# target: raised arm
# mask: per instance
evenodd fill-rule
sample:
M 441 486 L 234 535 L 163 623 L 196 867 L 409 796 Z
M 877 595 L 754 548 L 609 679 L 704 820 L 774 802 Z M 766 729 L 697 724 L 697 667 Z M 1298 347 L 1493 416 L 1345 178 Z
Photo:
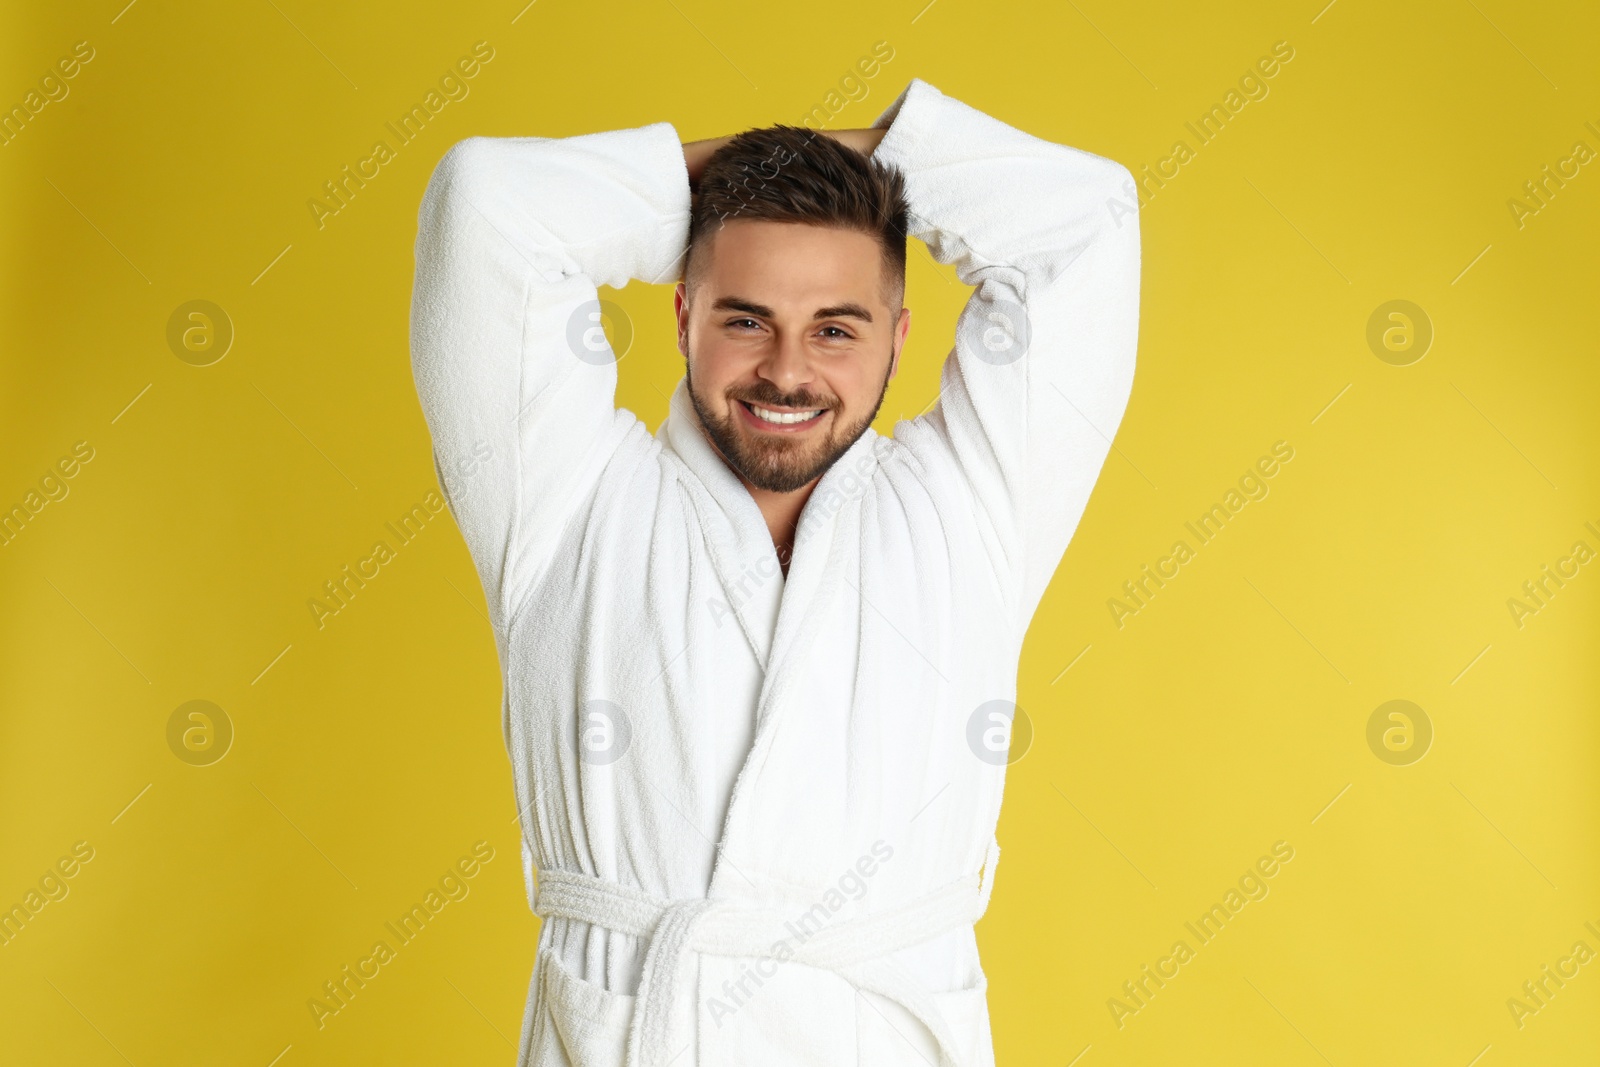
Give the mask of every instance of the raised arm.
M 677 278 L 688 231 L 689 192 L 681 143 L 672 125 L 664 123 L 560 139 L 471 137 L 454 145 L 436 166 L 420 205 L 411 324 L 412 367 L 442 486 L 478 569 L 497 626 L 520 604 L 605 463 L 636 418 L 615 408 L 616 370 L 595 304 L 598 284 L 624 287 L 632 277 L 660 283 Z
M 1085 508 L 1131 393 L 1137 335 L 1140 257 L 1138 218 L 1113 219 L 1106 202 L 1133 179 L 1117 162 L 1028 135 L 914 79 L 872 126 L 888 129 L 873 155 L 906 173 L 912 235 L 925 241 L 938 262 L 954 264 L 961 281 L 976 288 L 958 320 L 956 342 L 942 367 L 940 400 L 933 409 L 896 433 L 909 447 L 942 453 L 952 459 L 995 534 L 999 571 L 1009 577 L 1019 627 L 1030 619 Z

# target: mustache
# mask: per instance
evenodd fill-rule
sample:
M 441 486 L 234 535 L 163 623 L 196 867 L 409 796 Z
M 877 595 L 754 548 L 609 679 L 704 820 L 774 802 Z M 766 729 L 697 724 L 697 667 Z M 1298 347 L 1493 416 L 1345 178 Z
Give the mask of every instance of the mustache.
M 837 398 L 821 398 L 809 392 L 786 394 L 779 390 L 769 382 L 762 382 L 759 386 L 743 391 L 742 395 L 731 392 L 727 395 L 731 399 L 765 406 L 806 409 L 834 409 L 838 404 Z

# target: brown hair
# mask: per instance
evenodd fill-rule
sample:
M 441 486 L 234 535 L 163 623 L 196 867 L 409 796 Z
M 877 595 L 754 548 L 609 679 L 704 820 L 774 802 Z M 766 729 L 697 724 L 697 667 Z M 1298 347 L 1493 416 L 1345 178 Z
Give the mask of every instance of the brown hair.
M 896 312 L 903 301 L 908 229 L 908 209 L 903 172 L 808 127 L 780 125 L 738 133 L 708 159 L 692 200 L 685 282 L 692 290 L 703 268 L 704 252 L 697 258 L 694 253 L 696 241 L 707 240 L 724 221 L 737 218 L 800 223 L 859 231 L 875 238 L 883 249 L 884 300 Z

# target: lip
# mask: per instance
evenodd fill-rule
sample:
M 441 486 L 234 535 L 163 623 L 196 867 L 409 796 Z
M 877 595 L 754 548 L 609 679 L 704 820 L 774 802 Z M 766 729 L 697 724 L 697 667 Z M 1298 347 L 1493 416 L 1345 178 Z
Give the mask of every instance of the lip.
M 769 434 L 794 434 L 803 433 L 818 426 L 829 416 L 831 409 L 823 409 L 821 413 L 807 422 L 784 425 L 769 423 L 756 416 L 743 401 L 734 400 L 734 406 L 738 409 L 742 421 L 750 427 Z

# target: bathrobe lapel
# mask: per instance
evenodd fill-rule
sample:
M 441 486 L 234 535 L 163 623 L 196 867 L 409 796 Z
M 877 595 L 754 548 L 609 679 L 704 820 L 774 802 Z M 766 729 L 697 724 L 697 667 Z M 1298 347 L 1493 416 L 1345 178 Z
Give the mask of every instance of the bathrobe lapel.
M 880 435 L 869 428 L 821 478 L 801 514 L 787 581 L 782 574 L 766 523 L 750 493 L 708 441 L 688 394 L 687 379 L 680 379 L 670 400 L 669 413 L 657 433 L 666 448 L 684 464 L 688 489 L 733 614 L 764 671 L 772 674 L 775 644 L 790 636 L 807 612 L 805 605 L 818 589 L 836 520 L 848 510 L 837 505 L 857 494 L 841 493 L 839 484 L 848 471 L 855 470 L 861 486 L 871 477 L 870 462 Z
M 687 392 L 686 380 L 680 380 L 671 400 L 670 411 L 658 434 L 686 468 L 684 482 L 698 512 L 714 562 L 741 626 L 764 671 L 756 712 L 756 734 L 730 798 L 721 846 L 743 838 L 749 804 L 740 802 L 760 785 L 760 771 L 777 732 L 773 714 L 782 712 L 812 645 L 823 629 L 821 616 L 860 563 L 852 554 L 859 545 L 860 502 L 873 475 L 880 436 L 870 428 L 823 474 L 801 513 L 787 581 L 775 570 L 768 579 L 754 563 L 770 558 L 773 569 L 778 562 L 768 529 L 755 500 L 706 439 Z M 720 848 L 710 891 L 714 897 L 728 880 Z
M 669 414 L 657 433 L 666 448 L 687 467 L 684 480 L 726 597 L 725 605 L 712 605 L 712 610 L 732 613 L 764 672 L 768 668 L 773 637 L 785 584 L 769 531 L 753 497 L 708 441 L 689 397 L 686 378 L 680 380 L 670 400 Z

